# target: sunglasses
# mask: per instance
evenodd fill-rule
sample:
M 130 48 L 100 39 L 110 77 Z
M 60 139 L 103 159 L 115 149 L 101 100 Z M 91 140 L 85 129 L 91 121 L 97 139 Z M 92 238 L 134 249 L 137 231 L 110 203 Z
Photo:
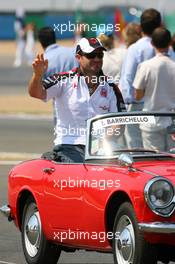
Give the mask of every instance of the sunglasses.
M 104 55 L 104 53 L 102 52 L 94 52 L 90 53 L 82 53 L 82 56 L 84 56 L 89 59 L 94 59 L 96 57 L 100 59 L 102 59 Z

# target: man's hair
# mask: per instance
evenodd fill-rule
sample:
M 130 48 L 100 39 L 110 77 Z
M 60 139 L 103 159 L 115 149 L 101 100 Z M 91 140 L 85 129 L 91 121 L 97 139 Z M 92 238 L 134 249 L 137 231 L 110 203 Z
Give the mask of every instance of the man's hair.
M 156 29 L 155 29 L 152 35 L 152 44 L 157 48 L 168 48 L 168 47 L 171 43 L 171 34 L 169 30 L 165 28 L 161 27 L 160 27 Z
M 102 44 L 105 48 L 110 50 L 111 49 L 114 47 L 114 38 L 113 34 L 112 34 L 108 36 L 103 33 L 100 33 L 98 37 L 98 38 Z
M 149 9 L 148 9 L 143 12 L 141 16 L 140 22 L 142 31 L 147 35 L 151 35 L 154 30 L 155 28 L 156 30 L 156 28 L 161 26 L 161 16 L 160 12 L 155 9 L 151 9 L 153 8 Z
M 50 27 L 44 27 L 40 29 L 38 33 L 38 38 L 43 48 L 47 48 L 50 45 L 56 43 L 56 36 L 54 30 Z
M 132 22 L 130 23 L 128 23 L 126 27 L 123 29 L 122 34 L 124 40 L 128 48 L 131 44 L 132 44 L 136 42 L 137 40 L 141 38 L 142 34 L 141 36 L 141 28 L 139 24 Z

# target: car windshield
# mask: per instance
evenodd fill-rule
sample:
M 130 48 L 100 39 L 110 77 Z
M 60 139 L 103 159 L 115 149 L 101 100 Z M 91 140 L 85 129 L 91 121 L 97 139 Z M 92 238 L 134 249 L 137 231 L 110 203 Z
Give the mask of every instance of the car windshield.
M 143 113 L 133 112 L 131 113 L 122 113 L 106 115 L 90 120 L 89 131 L 89 155 L 92 156 L 102 157 L 103 156 L 114 156 L 118 155 L 123 152 L 129 152 L 132 154 L 139 154 L 143 155 L 147 154 L 158 154 L 167 152 L 171 153 L 175 153 L 175 113 Z

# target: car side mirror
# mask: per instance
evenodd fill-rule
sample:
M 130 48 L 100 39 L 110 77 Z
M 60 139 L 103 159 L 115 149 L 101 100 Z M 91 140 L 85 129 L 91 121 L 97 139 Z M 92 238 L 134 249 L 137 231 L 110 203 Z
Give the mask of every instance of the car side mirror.
M 130 168 L 131 168 L 133 163 L 134 163 L 134 161 L 130 154 L 129 154 L 124 153 L 120 154 L 118 158 L 118 162 L 120 166 L 124 166 Z

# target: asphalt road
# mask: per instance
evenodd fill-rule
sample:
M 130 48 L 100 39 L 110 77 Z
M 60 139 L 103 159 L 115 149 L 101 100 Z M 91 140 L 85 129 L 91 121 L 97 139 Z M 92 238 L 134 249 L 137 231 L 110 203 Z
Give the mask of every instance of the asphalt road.
M 31 78 L 32 70 L 31 66 L 24 65 L 23 67 L 19 67 L 19 68 L 12 67 L 13 61 L 13 57 L 11 56 L 8 57 L 0 55 L 0 95 L 7 94 L 17 94 L 26 93 L 26 90 L 27 84 L 30 78 Z
M 13 116 L 14 117 L 3 116 L 5 117 L 0 117 L 0 152 L 17 152 L 38 153 L 42 153 L 46 151 L 51 150 L 53 146 L 53 124 L 52 119 L 48 120 L 49 119 L 41 119 L 40 117 L 36 118 L 27 116 L 21 118 Z

